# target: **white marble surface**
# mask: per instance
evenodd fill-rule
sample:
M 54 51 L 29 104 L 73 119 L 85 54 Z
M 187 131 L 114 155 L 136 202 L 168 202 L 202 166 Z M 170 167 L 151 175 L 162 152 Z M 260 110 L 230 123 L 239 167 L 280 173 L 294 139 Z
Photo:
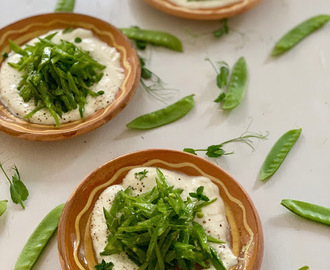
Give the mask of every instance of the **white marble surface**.
M 250 125 L 250 131 L 270 132 L 268 140 L 254 143 L 255 151 L 242 144 L 231 145 L 226 148 L 235 151 L 234 155 L 223 157 L 215 161 L 220 166 L 231 174 L 242 184 L 253 200 L 259 212 L 264 230 L 265 252 L 261 270 L 285 269 L 297 269 L 308 264 L 311 269 L 324 270 L 329 269 L 330 228 L 296 217 L 280 205 L 281 199 L 288 198 L 303 200 L 329 207 L 330 171 L 329 161 L 330 157 L 330 25 L 326 25 L 291 51 L 277 59 L 270 58 L 269 54 L 274 44 L 282 34 L 305 19 L 318 14 L 330 12 L 330 3 L 326 0 L 264 0 L 257 8 L 229 20 L 230 34 L 216 41 L 208 32 L 217 28 L 220 23 L 184 20 L 161 13 L 138 0 L 77 0 L 75 11 L 100 18 L 119 27 L 134 25 L 172 32 L 182 39 L 184 47 L 182 54 L 159 48 L 149 47 L 144 54 L 150 60 L 149 67 L 166 82 L 168 87 L 178 89 L 175 96 L 166 100 L 168 104 L 188 94 L 195 93 L 196 106 L 186 117 L 167 126 L 148 131 L 128 131 L 124 125 L 140 114 L 161 108 L 165 105 L 150 96 L 140 87 L 128 106 L 114 119 L 97 130 L 73 139 L 55 142 L 39 142 L 25 141 L 0 133 L 0 161 L 6 161 L 5 168 L 16 164 L 30 192 L 25 211 L 10 201 L 6 212 L 0 219 L 0 269 L 7 270 L 13 269 L 18 255 L 30 234 L 45 215 L 55 206 L 65 201 L 76 186 L 94 169 L 117 156 L 134 151 L 151 148 L 165 148 L 181 150 L 185 147 L 202 147 L 218 143 L 239 135 Z M 232 65 L 240 56 L 244 56 L 248 62 L 249 76 L 248 88 L 242 104 L 230 113 L 221 111 L 212 101 L 218 93 L 215 83 L 214 71 L 204 59 L 208 56 L 215 61 L 223 60 Z M 286 131 L 298 127 L 303 129 L 302 135 L 278 172 L 267 183 L 260 183 L 257 179 L 260 167 L 267 153 L 278 137 Z M 27 16 L 54 11 L 55 0 L 12 0 L 1 3 L 0 28 Z M 34 269 L 60 270 L 57 252 L 56 238 L 53 238 Z M 10 199 L 8 181 L 0 174 L 0 199 Z

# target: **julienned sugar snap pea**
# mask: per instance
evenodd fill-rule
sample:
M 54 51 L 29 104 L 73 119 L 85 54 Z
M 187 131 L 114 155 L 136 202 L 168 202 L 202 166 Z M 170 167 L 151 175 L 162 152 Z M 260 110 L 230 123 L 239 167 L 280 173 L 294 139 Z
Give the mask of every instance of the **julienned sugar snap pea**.
M 65 204 L 61 204 L 48 213 L 45 217 L 39 224 L 29 238 L 23 249 L 20 254 L 17 260 L 14 270 L 30 270 L 34 265 L 41 254 L 46 245 L 56 230 L 58 226 L 59 221 L 64 205 Z
M 226 95 L 223 100 L 223 109 L 225 110 L 229 110 L 233 109 L 239 105 L 244 96 L 247 84 L 247 67 L 246 62 L 244 57 L 240 57 L 234 66 L 232 72 L 228 88 Z
M 291 130 L 282 135 L 277 141 L 272 148 L 268 154 L 261 168 L 260 176 L 260 180 L 265 180 L 272 176 L 278 169 L 284 160 L 291 149 L 298 139 L 302 131 L 301 127 L 300 129 L 297 129 Z
M 173 50 L 181 52 L 183 51 L 181 42 L 178 38 L 171 34 L 166 32 L 151 30 L 147 30 L 141 29 L 137 27 L 132 27 L 128 28 L 121 28 L 120 30 L 129 38 L 133 40 L 140 41 L 152 44 L 154 45 L 166 47 Z
M 276 56 L 280 55 L 284 53 L 293 47 L 301 41 L 310 34 L 321 27 L 330 20 L 330 15 L 318 15 L 307 20 L 295 27 L 283 36 L 276 44 L 272 52 L 272 56 Z
M 328 208 L 314 204 L 313 204 L 306 202 L 296 200 L 286 199 L 285 199 L 281 201 L 282 205 L 292 212 L 306 219 L 310 220 L 330 226 L 330 208 Z
M 187 114 L 194 106 L 194 100 L 193 95 L 189 95 L 170 105 L 164 108 L 138 117 L 127 124 L 127 128 L 138 129 L 150 129 L 165 125 L 179 119 Z

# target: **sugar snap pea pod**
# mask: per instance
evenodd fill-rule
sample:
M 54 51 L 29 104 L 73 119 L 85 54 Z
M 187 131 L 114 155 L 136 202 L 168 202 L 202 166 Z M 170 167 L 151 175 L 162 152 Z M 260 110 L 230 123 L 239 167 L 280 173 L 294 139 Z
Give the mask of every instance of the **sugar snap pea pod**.
M 330 208 L 328 208 L 306 202 L 288 199 L 285 199 L 281 201 L 282 205 L 292 212 L 306 219 L 310 220 L 330 226 Z
M 194 100 L 193 95 L 189 95 L 170 105 L 162 109 L 146 114 L 140 116 L 130 122 L 126 126 L 129 128 L 142 130 L 155 128 L 173 122 L 186 115 L 194 106 Z
M 141 29 L 137 27 L 132 27 L 128 28 L 121 28 L 120 30 L 129 38 L 133 40 L 146 42 L 154 45 L 166 47 L 173 50 L 181 52 L 183 51 L 182 44 L 180 40 L 178 38 L 171 34 L 166 32 L 151 30 L 147 30 Z
M 278 169 L 298 139 L 302 131 L 301 127 L 300 129 L 297 129 L 291 130 L 282 135 L 273 146 L 267 156 L 261 168 L 260 176 L 260 180 L 262 181 L 267 179 L 273 175 Z
M 0 216 L 2 216 L 3 215 L 7 208 L 7 204 L 8 200 L 1 200 L 0 203 Z
M 50 211 L 40 223 L 31 235 L 28 240 L 20 254 L 15 265 L 14 270 L 30 270 L 34 265 L 41 254 L 46 245 L 56 230 L 58 226 L 59 221 L 64 205 L 65 204 L 61 204 Z
M 309 267 L 308 266 L 304 266 L 298 269 L 299 270 L 309 270 Z
M 246 62 L 244 57 L 240 57 L 233 67 L 233 69 L 228 88 L 223 104 L 223 109 L 228 110 L 229 110 L 233 109 L 239 105 L 245 93 L 247 82 L 247 67 Z
M 56 6 L 55 9 L 56 12 L 73 12 L 74 6 L 75 4 L 75 0 L 57 0 Z
M 272 56 L 276 56 L 280 55 L 284 53 L 293 47 L 301 41 L 310 34 L 321 27 L 330 20 L 330 15 L 318 15 L 307 20 L 295 27 L 287 33 L 276 43 L 274 48 L 273 49 L 271 54 Z

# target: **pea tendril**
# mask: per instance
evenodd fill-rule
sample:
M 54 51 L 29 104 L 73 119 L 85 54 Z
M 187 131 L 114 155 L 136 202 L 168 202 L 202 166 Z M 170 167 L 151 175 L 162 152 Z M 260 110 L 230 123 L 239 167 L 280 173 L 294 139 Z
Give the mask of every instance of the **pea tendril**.
M 196 155 L 198 154 L 195 152 L 205 152 L 208 157 L 216 158 L 220 157 L 224 155 L 229 155 L 235 153 L 233 152 L 227 152 L 223 149 L 224 145 L 231 143 L 244 143 L 251 147 L 253 149 L 254 149 L 253 145 L 253 141 L 250 139 L 256 139 L 263 140 L 267 138 L 268 134 L 264 135 L 262 133 L 258 133 L 246 131 L 238 137 L 225 141 L 219 144 L 213 145 L 211 145 L 206 148 L 199 149 L 189 148 L 184 148 L 183 151 L 186 152 Z

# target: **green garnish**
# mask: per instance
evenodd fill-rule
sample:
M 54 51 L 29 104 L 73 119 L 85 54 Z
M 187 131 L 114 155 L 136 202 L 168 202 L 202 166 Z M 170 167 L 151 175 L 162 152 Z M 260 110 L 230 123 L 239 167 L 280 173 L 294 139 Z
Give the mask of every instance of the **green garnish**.
M 99 270 L 112 270 L 112 269 L 114 265 L 112 262 L 106 263 L 103 259 L 102 262 L 94 267 L 96 268 L 94 269 Z
M 201 186 L 197 188 L 196 193 L 189 193 L 190 196 L 197 199 L 198 200 L 209 201 L 209 198 L 205 195 L 203 194 L 204 188 L 204 186 Z
M 215 242 L 220 240 L 208 235 L 200 224 L 194 221 L 198 213 L 202 212 L 202 208 L 213 203 L 217 199 L 212 199 L 208 201 L 193 200 L 189 197 L 185 200 L 181 198 L 182 189 L 176 189 L 168 184 L 164 175 L 158 168 L 157 170 L 156 185 L 152 190 L 135 197 L 130 195 L 131 189 L 129 188 L 118 193 L 109 211 L 104 209 L 104 213 L 109 234 L 107 245 L 101 255 L 108 255 L 125 252 L 131 260 L 137 264 L 142 269 L 172 269 L 177 266 L 183 269 L 195 269 L 195 265 L 198 264 L 204 268 L 208 268 L 208 263 L 213 265 L 217 270 L 225 270 L 221 260 L 215 250 L 210 246 L 209 242 Z
M 2 54 L 4 58 L 8 58 L 8 54 L 9 53 L 5 52 Z
M 186 152 L 196 155 L 198 154 L 195 152 L 206 152 L 206 156 L 214 158 L 220 157 L 224 155 L 229 155 L 235 153 L 233 152 L 226 152 L 223 148 L 224 145 L 235 142 L 244 143 L 248 144 L 254 150 L 251 139 L 255 138 L 258 139 L 266 139 L 268 135 L 268 134 L 264 135 L 260 133 L 251 132 L 245 131 L 243 134 L 238 137 L 225 141 L 219 144 L 213 145 L 211 145 L 206 148 L 200 149 L 188 148 L 184 148 L 183 151 Z
M 83 51 L 70 42 L 62 40 L 60 44 L 55 44 L 50 40 L 58 33 L 54 33 L 44 38 L 39 38 L 39 41 L 33 45 L 28 45 L 22 48 L 12 41 L 9 41 L 10 49 L 16 53 L 22 55 L 18 63 L 8 63 L 11 67 L 23 72 L 22 79 L 18 85 L 18 89 L 22 98 L 26 103 L 33 98 L 36 108 L 24 117 L 28 119 L 37 111 L 42 108 L 47 109 L 55 120 L 57 128 L 59 125 L 59 118 L 61 118 L 63 113 L 79 108 L 80 117 L 83 118 L 86 101 L 87 96 L 97 97 L 101 92 L 96 93 L 89 89 L 94 84 L 100 81 L 103 75 L 102 71 L 105 67 L 93 59 L 87 51 Z
M 24 210 L 25 208 L 25 207 L 23 203 L 27 198 L 29 194 L 29 193 L 26 187 L 22 181 L 21 181 L 19 172 L 16 166 L 13 167 L 15 173 L 12 177 L 11 181 L 4 169 L 2 163 L 0 163 L 0 168 L 8 180 L 10 184 L 10 192 L 12 200 L 15 204 L 20 204 Z
M 8 200 L 1 200 L 0 203 L 0 216 L 2 216 L 3 215 L 7 208 L 7 204 Z
M 143 179 L 147 177 L 147 174 L 148 172 L 145 168 L 143 171 L 137 172 L 135 174 L 135 178 L 141 181 Z
M 82 41 L 83 40 L 79 37 L 76 37 L 74 41 L 76 43 L 81 43 Z
M 172 94 L 178 90 L 173 89 L 169 89 L 165 88 L 165 84 L 158 75 L 157 75 L 146 67 L 146 63 L 144 58 L 140 57 L 141 71 L 141 77 L 140 81 L 141 85 L 147 92 L 149 94 L 155 98 L 161 101 L 162 101 L 167 98 L 170 98 L 174 95 Z
M 65 29 L 62 31 L 63 34 L 70 33 L 74 30 L 73 29 L 72 27 L 69 27 Z
M 213 35 L 215 38 L 219 38 L 225 34 L 228 34 L 229 33 L 228 20 L 227 18 L 222 20 L 221 21 L 222 24 L 220 28 L 214 31 L 213 30 Z

